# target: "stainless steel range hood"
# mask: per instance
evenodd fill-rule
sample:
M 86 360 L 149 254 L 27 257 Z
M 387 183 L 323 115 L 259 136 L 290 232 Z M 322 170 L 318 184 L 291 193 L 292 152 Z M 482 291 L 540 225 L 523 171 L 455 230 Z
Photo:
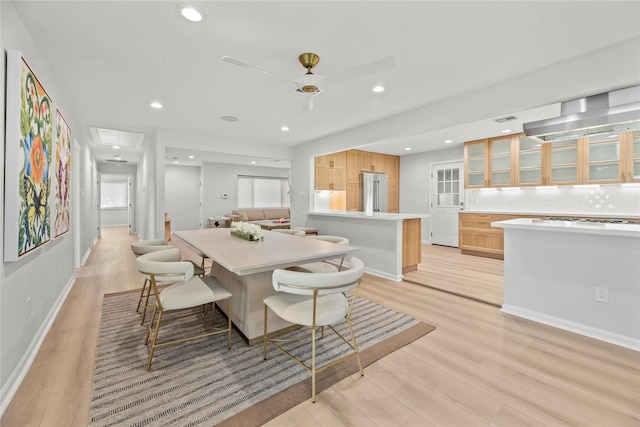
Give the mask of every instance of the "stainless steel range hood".
M 545 142 L 576 138 L 581 136 L 640 129 L 640 85 L 630 87 L 561 103 L 561 116 L 554 118 L 527 123 L 523 124 L 523 129 L 525 134 Z

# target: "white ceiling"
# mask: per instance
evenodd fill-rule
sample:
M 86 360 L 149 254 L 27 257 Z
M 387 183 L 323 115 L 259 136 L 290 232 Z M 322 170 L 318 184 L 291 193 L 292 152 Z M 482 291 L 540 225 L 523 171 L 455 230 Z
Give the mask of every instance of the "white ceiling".
M 90 142 L 89 127 L 148 134 L 160 129 L 204 135 L 214 148 L 205 151 L 186 140 L 167 150 L 167 161 L 189 162 L 185 155 L 194 154 L 196 160 L 246 163 L 251 154 L 242 148 L 247 144 L 297 145 L 338 134 L 354 140 L 354 146 L 390 154 L 404 155 L 448 147 L 442 141 L 452 139 L 451 146 L 473 139 L 498 135 L 505 126 L 496 124 L 493 119 L 511 114 L 519 118 L 507 125 L 514 133 L 522 130 L 522 123 L 559 115 L 558 102 L 640 83 L 640 1 L 495 2 L 491 1 L 211 1 L 191 2 L 207 14 L 203 22 L 191 24 L 176 14 L 177 1 L 13 1 L 15 9 L 50 67 L 81 132 L 75 133 Z M 392 55 L 396 65 L 394 70 L 323 88 L 323 92 L 315 97 L 313 112 L 301 112 L 302 102 L 292 82 L 222 61 L 225 54 L 292 79 L 305 74 L 297 55 L 312 51 L 321 57 L 315 74 L 330 75 Z M 619 71 L 614 64 L 598 63 L 596 72 L 579 60 L 618 46 L 625 46 L 634 66 Z M 100 162 L 114 157 L 114 149 L 92 143 L 92 150 Z M 119 156 L 132 163 L 140 160 L 140 148 L 122 148 Z M 289 159 L 262 158 L 258 161 L 273 167 L 289 166 Z M 382 94 L 371 93 L 373 84 L 385 84 L 386 90 Z M 165 108 L 156 111 L 149 107 L 150 101 L 161 101 Z M 223 121 L 221 116 L 236 116 L 237 122 Z M 288 133 L 280 131 L 282 125 L 291 127 Z

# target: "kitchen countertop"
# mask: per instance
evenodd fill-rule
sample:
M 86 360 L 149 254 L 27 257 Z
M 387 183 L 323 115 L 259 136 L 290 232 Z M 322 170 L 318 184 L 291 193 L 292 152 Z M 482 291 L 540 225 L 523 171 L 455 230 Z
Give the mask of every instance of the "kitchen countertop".
M 529 215 L 549 217 L 573 217 L 596 218 L 617 218 L 640 219 L 640 215 L 638 214 L 620 213 L 622 214 L 598 213 L 564 212 L 525 212 L 503 211 L 475 210 L 464 210 L 459 213 L 482 214 L 493 214 L 516 215 Z
M 367 215 L 363 212 L 359 211 L 326 210 L 312 211 L 306 213 L 310 215 L 329 216 L 347 218 L 380 220 L 399 221 L 407 219 L 428 218 L 429 214 L 407 214 L 397 213 L 375 212 L 371 215 Z
M 502 221 L 492 222 L 491 226 L 507 229 L 511 228 L 515 229 L 538 230 L 552 231 L 562 233 L 574 233 L 604 235 L 633 238 L 640 239 L 640 224 L 597 223 L 593 222 L 569 221 L 546 220 L 527 218 L 521 218 Z

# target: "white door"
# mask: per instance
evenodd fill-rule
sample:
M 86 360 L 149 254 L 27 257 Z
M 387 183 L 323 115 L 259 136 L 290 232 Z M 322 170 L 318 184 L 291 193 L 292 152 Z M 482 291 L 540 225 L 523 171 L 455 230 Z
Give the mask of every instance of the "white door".
M 432 184 L 431 199 L 431 243 L 439 245 L 458 247 L 458 214 L 463 206 L 463 162 L 454 162 L 456 163 L 436 164 L 432 165 L 431 180 Z

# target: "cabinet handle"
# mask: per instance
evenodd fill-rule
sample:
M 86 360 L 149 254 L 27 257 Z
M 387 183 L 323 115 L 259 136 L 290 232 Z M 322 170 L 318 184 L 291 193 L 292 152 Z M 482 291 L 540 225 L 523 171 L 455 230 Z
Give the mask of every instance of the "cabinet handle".
M 372 165 L 371 167 L 371 171 L 375 171 L 375 165 Z
M 625 180 L 624 171 L 623 173 L 622 171 L 621 176 L 621 180 L 624 184 Z
M 487 182 L 489 181 L 485 180 L 484 182 L 484 186 L 487 186 Z

